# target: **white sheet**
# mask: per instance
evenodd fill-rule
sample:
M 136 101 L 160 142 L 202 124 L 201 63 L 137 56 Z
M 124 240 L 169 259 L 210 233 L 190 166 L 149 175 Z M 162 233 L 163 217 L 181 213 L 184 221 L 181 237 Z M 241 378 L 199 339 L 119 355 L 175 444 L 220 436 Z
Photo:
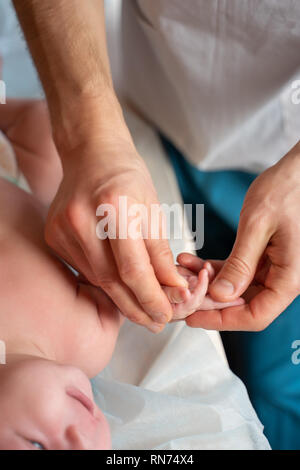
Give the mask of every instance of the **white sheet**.
M 111 426 L 113 439 L 113 448 L 119 449 L 269 449 L 269 445 L 262 431 L 262 426 L 258 420 L 251 405 L 245 388 L 239 379 L 233 375 L 217 353 L 205 331 L 191 329 L 182 324 L 170 325 L 164 336 L 154 336 L 146 332 L 141 333 L 140 328 L 127 322 L 123 330 L 113 362 L 102 374 L 93 380 L 93 387 L 97 403 L 105 412 Z M 128 379 L 137 386 L 116 381 Z

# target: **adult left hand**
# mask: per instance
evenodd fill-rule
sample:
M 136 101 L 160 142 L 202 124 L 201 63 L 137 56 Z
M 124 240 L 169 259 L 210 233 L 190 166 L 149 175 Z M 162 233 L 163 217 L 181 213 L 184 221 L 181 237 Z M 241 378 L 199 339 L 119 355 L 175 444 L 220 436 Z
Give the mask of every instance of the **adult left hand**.
M 237 330 L 260 331 L 266 328 L 295 298 L 300 292 L 300 141 L 296 146 L 276 164 L 265 171 L 255 179 L 247 192 L 241 213 L 235 244 L 230 255 L 225 262 L 216 262 L 214 266 L 219 272 L 209 287 L 209 293 L 214 300 L 226 302 L 231 301 L 241 296 L 245 298 L 246 304 L 221 310 L 212 310 L 208 312 L 199 311 L 188 317 L 187 322 L 189 326 L 220 330 Z M 189 269 L 197 271 L 203 262 L 192 255 L 182 254 L 178 257 L 179 264 Z

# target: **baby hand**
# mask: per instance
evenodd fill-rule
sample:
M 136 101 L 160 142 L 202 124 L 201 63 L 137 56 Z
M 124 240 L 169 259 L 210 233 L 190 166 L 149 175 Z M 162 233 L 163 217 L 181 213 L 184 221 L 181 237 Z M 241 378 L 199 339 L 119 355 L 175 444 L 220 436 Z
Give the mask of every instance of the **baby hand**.
M 199 271 L 198 275 L 191 271 L 181 266 L 177 266 L 179 273 L 188 281 L 189 287 L 188 289 L 179 287 L 162 287 L 172 305 L 173 309 L 173 316 L 172 321 L 182 320 L 198 310 L 207 310 L 222 309 L 227 307 L 240 305 L 244 303 L 244 299 L 240 298 L 232 302 L 216 302 L 207 294 L 208 286 L 215 276 L 215 272 L 210 262 L 205 262 L 202 269 Z

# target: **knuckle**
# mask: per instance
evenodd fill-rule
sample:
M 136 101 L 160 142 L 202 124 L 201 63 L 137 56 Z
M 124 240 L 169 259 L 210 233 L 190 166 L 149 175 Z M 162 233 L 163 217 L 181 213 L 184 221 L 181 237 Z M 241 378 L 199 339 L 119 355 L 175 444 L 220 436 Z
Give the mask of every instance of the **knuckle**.
M 146 323 L 145 319 L 144 319 L 143 315 L 142 315 L 138 313 L 133 313 L 131 312 L 127 314 L 125 312 L 124 314 L 128 319 L 134 323 L 138 324 L 139 325 L 145 325 Z
M 255 210 L 253 210 L 253 206 L 248 207 L 246 206 L 242 208 L 240 215 L 241 219 L 240 220 L 243 225 L 244 223 L 248 233 L 249 232 L 252 233 L 252 232 L 257 233 L 259 230 L 269 226 L 271 221 L 271 213 L 269 209 L 264 205 L 266 204 L 261 203 L 255 207 Z
M 98 203 L 99 205 L 104 204 L 108 204 L 113 206 L 118 209 L 119 203 L 119 195 L 115 188 L 104 188 L 106 189 L 101 189 L 101 193 L 99 194 Z
M 81 205 L 78 201 L 71 201 L 66 207 L 64 213 L 65 219 L 70 226 L 76 231 L 79 231 L 82 226 L 83 222 L 83 220 L 82 220 L 84 212 Z
M 112 276 L 106 275 L 108 276 L 103 276 L 103 274 L 102 274 L 98 276 L 95 276 L 95 281 L 96 285 L 98 285 L 109 295 L 113 293 L 115 289 L 116 283 L 116 279 Z
M 155 254 L 159 259 L 163 259 L 165 260 L 167 258 L 172 258 L 172 253 L 169 247 L 168 243 L 164 243 L 162 242 L 159 247 L 159 248 Z
M 247 262 L 238 255 L 233 253 L 228 259 L 226 263 L 227 268 L 231 271 L 237 271 L 241 274 L 245 276 L 250 276 L 252 273 L 251 267 L 249 266 Z
M 155 302 L 153 298 L 149 299 L 141 299 L 139 302 L 141 306 L 142 306 L 144 310 L 148 311 L 149 310 L 153 310 L 153 308 L 155 304 Z
M 145 277 L 147 273 L 148 269 L 147 267 L 138 262 L 128 262 L 120 266 L 119 271 L 120 276 L 123 282 L 127 283 L 133 281 L 137 281 Z

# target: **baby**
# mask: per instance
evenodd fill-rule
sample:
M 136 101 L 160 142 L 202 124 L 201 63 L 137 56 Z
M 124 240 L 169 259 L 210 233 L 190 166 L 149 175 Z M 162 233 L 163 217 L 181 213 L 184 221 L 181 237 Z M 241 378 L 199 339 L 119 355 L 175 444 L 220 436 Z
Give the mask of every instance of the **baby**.
M 40 101 L 10 100 L 7 104 L 0 106 L 0 128 L 9 140 L 17 159 L 18 167 L 28 181 L 32 195 L 2 177 L 0 180 L 0 339 L 6 343 L 7 363 L 0 366 L 0 449 L 109 449 L 111 444 L 108 424 L 101 410 L 95 405 L 89 379 L 99 373 L 108 363 L 112 355 L 122 321 L 122 316 L 111 300 L 101 289 L 88 284 L 51 251 L 44 241 L 44 224 L 48 206 L 54 196 L 62 176 L 61 165 L 52 140 L 46 105 Z M 178 289 L 164 287 L 166 294 L 173 304 L 174 320 L 184 319 L 196 310 L 210 309 L 241 304 L 243 300 L 228 304 L 214 303 L 206 294 L 209 280 L 215 275 L 211 264 L 205 263 L 198 276 L 183 267 L 177 267 L 189 282 L 189 289 L 179 290 L 184 296 L 184 302 L 176 303 Z

